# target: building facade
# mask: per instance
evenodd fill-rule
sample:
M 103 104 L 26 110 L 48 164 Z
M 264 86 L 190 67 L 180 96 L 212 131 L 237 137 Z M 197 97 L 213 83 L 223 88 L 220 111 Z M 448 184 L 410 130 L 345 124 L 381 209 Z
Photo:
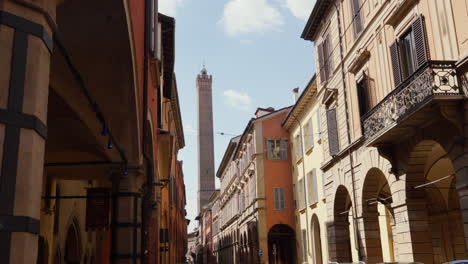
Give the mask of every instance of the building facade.
M 0 235 L 0 263 L 160 263 L 160 231 L 167 228 L 166 223 L 181 223 L 184 202 L 182 166 L 177 160 L 177 151 L 184 146 L 182 129 L 174 76 L 174 18 L 158 15 L 157 1 L 56 1 L 0 0 L 0 141 L 0 221 L 2 228 Z M 177 182 L 179 204 L 177 212 L 164 217 L 164 191 L 173 179 Z M 184 244 L 185 235 L 184 226 L 180 224 L 177 228 L 181 232 L 174 247 Z M 167 99 L 172 110 L 170 120 L 164 121 L 166 110 L 161 107 Z
M 320 168 L 323 161 L 323 153 L 321 137 L 322 132 L 321 117 L 321 103 L 318 99 L 316 78 L 315 74 L 299 98 L 297 98 L 297 89 L 293 90 L 297 99 L 294 106 L 283 121 L 283 127 L 289 132 L 291 145 L 292 178 L 294 189 L 295 212 L 296 228 L 296 247 L 298 250 L 298 263 L 328 263 L 326 228 L 325 221 L 327 217 L 326 201 L 323 185 L 323 174 Z
M 256 117 L 249 122 L 242 135 L 232 139 L 229 144 L 217 173 L 221 183 L 218 218 L 219 226 L 219 231 L 217 235 L 216 254 L 219 263 L 295 263 L 296 259 L 293 193 L 288 141 L 289 135 L 287 131 L 281 127 L 281 123 L 291 108 L 284 108 L 279 110 L 258 108 L 256 112 Z
M 376 0 L 356 0 L 350 1 L 318 0 L 302 34 L 304 39 L 313 41 L 317 57 L 317 100 L 321 102 L 323 162 L 321 166 L 324 176 L 326 218 L 321 220 L 326 226 L 329 261 L 344 262 L 363 261 L 367 263 L 402 262 L 443 263 L 451 260 L 467 258 L 468 233 L 467 194 L 467 113 L 466 94 L 467 88 L 468 18 L 466 1 L 398 0 L 394 1 Z

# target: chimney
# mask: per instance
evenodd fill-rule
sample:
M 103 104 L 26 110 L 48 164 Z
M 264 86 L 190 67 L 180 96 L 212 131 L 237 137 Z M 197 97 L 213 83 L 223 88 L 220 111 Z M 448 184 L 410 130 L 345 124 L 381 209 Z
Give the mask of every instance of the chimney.
M 299 89 L 298 87 L 293 89 L 294 103 L 296 103 L 298 99 L 299 95 Z

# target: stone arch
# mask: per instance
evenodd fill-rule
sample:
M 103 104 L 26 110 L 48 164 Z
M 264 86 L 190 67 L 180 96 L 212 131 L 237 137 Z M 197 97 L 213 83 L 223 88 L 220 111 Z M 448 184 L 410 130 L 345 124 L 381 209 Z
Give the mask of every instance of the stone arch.
M 296 259 L 296 255 L 295 244 L 296 244 L 295 237 L 295 233 L 294 229 L 287 225 L 283 224 L 276 224 L 269 229 L 268 236 L 268 255 L 270 263 L 284 264 L 291 263 L 295 263 Z
M 363 235 L 362 237 L 365 250 L 364 254 L 364 258 L 367 263 L 378 263 L 386 261 L 394 261 L 395 256 L 393 248 L 393 239 L 390 239 L 393 232 L 392 226 L 394 215 L 391 205 L 393 201 L 392 191 L 387 178 L 381 170 L 376 168 L 371 168 L 367 173 L 363 182 L 362 195 L 362 207 Z M 381 236 L 381 234 L 390 234 L 387 236 Z M 385 251 L 383 248 L 385 245 Z M 384 252 L 386 253 L 384 257 Z
M 363 172 L 358 177 L 363 180 L 358 181 L 357 189 L 360 196 L 358 197 L 363 197 L 363 191 L 365 183 L 365 179 L 369 172 L 376 169 L 380 170 L 380 171 L 387 181 L 391 193 L 394 194 L 404 190 L 397 182 L 398 180 L 394 174 L 389 172 L 392 171 L 392 163 L 381 155 L 380 154 L 377 148 L 367 148 L 367 150 L 362 152 L 359 158 L 362 162 L 360 172 Z M 363 201 L 358 201 L 358 207 L 358 215 L 363 212 L 363 204 L 359 204 L 359 202 Z M 400 198 L 398 197 L 392 197 L 394 203 L 396 201 Z
M 321 232 L 320 223 L 317 215 L 313 214 L 311 221 L 311 232 L 312 230 L 311 239 L 311 243 L 313 255 L 314 260 L 316 264 L 323 263 L 322 255 L 321 236 Z
M 409 221 L 400 223 L 405 229 L 409 230 L 406 236 L 411 238 L 411 260 L 427 263 L 442 263 L 462 257 L 466 259 L 466 245 L 463 241 L 463 223 L 459 207 L 459 200 L 457 192 L 453 189 L 460 177 L 455 176 L 456 169 L 452 161 L 460 149 L 453 144 L 454 140 L 450 142 L 443 138 L 439 143 L 440 133 L 435 131 L 430 134 L 420 135 L 419 142 L 408 144 L 411 148 L 408 153 L 405 180 L 406 205 L 403 209 L 399 207 L 399 213 Z M 456 209 L 449 213 L 448 208 Z
M 329 227 L 329 252 L 331 261 L 342 262 L 352 262 L 350 228 L 350 220 L 353 216 L 352 207 L 352 200 L 347 188 L 343 185 L 339 185 L 336 191 L 333 206 L 333 223 Z

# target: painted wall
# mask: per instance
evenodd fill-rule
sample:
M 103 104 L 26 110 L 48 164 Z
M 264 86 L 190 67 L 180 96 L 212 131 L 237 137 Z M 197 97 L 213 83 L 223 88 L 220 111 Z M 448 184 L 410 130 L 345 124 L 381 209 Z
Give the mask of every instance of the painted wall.
M 297 161 L 292 157 L 293 183 L 296 189 L 295 193 L 296 197 L 294 199 L 298 202 L 298 184 L 299 180 L 303 180 L 305 184 L 305 197 L 306 205 L 305 209 L 295 208 L 296 237 L 300 238 L 295 242 L 298 249 L 298 259 L 302 259 L 304 262 L 313 263 L 318 250 L 314 250 L 314 243 L 319 244 L 321 248 L 321 258 L 324 264 L 328 262 L 328 250 L 326 232 L 326 220 L 327 214 L 325 196 L 324 192 L 325 188 L 325 184 L 322 177 L 323 174 L 320 168 L 323 161 L 323 155 L 321 134 L 327 132 L 322 129 L 319 118 L 321 103 L 318 99 L 318 96 L 314 96 L 310 103 L 299 113 L 297 118 L 298 122 L 294 122 L 290 129 L 290 140 L 292 147 L 291 156 L 294 156 L 294 151 L 298 146 L 294 145 L 294 140 L 297 135 L 302 135 L 301 139 L 303 146 L 306 146 L 304 137 L 309 135 L 304 131 L 304 126 L 308 124 L 309 120 L 312 119 L 313 146 L 309 149 L 304 148 L 303 158 Z M 308 181 L 307 174 L 313 170 L 315 168 L 317 180 L 318 202 L 313 204 L 308 201 L 309 194 L 313 191 L 308 189 Z M 320 241 L 314 241 L 314 231 L 312 228 L 312 219 L 314 216 L 318 219 L 320 227 Z M 302 242 L 305 238 L 307 241 L 307 259 L 303 259 L 304 254 Z M 302 230 L 306 230 L 307 234 L 307 238 L 302 237 Z
M 263 135 L 263 152 L 264 180 L 266 204 L 266 227 L 267 233 L 275 224 L 283 224 L 295 229 L 294 220 L 294 212 L 292 180 L 291 175 L 290 158 L 288 154 L 288 160 L 270 160 L 266 158 L 267 154 L 266 143 L 267 138 L 274 139 L 289 138 L 289 133 L 280 126 L 287 113 L 286 111 L 285 113 L 278 114 L 271 118 L 267 118 L 261 122 Z M 281 211 L 274 210 L 274 187 L 280 187 L 284 188 L 285 193 L 285 210 Z

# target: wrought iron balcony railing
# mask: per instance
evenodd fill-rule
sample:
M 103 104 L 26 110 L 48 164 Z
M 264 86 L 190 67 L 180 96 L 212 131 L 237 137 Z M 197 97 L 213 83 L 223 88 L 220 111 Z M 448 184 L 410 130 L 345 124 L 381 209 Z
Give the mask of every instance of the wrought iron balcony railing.
M 362 117 L 362 122 L 363 132 L 367 142 L 371 143 L 381 136 L 387 131 L 412 114 L 432 100 L 437 99 L 448 99 L 458 97 L 462 94 L 457 77 L 454 61 L 430 61 L 404 81 L 390 93 L 377 105 Z

